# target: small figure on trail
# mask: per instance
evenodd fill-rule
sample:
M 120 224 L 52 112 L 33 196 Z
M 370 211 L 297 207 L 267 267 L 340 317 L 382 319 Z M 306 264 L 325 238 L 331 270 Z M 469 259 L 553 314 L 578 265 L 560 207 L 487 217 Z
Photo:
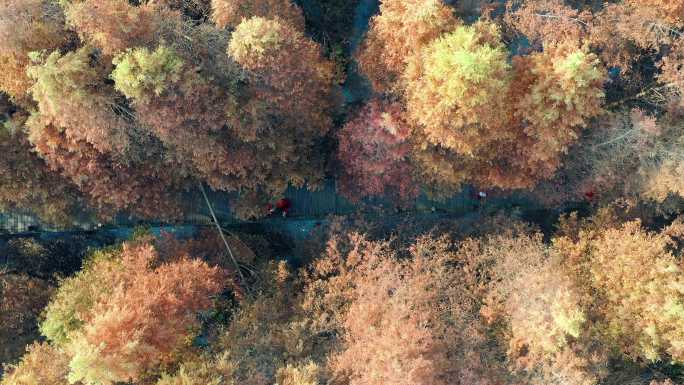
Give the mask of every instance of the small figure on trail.
M 584 195 L 587 201 L 591 202 L 595 196 L 595 194 L 593 190 L 589 190 L 585 192 Z
M 291 207 L 291 203 L 289 199 L 285 198 L 282 198 L 276 202 L 276 208 L 282 211 L 282 217 L 286 217 Z
M 487 193 L 483 191 L 478 191 L 476 195 L 475 193 L 475 198 L 477 202 L 476 205 L 476 206 L 478 210 L 482 210 L 483 207 L 487 196 Z

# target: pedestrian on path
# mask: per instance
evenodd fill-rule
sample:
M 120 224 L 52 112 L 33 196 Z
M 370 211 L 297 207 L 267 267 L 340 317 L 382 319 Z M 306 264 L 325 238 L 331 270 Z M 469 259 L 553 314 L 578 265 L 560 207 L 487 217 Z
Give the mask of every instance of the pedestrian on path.
M 287 217 L 288 213 L 292 206 L 292 204 L 290 200 L 286 198 L 281 198 L 274 205 L 270 203 L 267 205 L 267 209 L 269 213 L 269 215 L 273 214 L 277 211 L 280 210 L 282 214 L 283 217 Z

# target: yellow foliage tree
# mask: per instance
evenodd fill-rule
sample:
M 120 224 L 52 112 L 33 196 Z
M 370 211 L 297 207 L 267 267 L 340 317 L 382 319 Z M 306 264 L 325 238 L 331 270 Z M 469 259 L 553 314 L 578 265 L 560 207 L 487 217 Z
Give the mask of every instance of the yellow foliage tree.
M 406 72 L 407 86 L 407 106 L 409 118 L 423 126 L 427 138 L 432 144 L 439 145 L 469 157 L 492 141 L 505 138 L 507 133 L 501 126 L 500 111 L 504 111 L 507 103 L 506 94 L 510 80 L 510 66 L 507 61 L 508 52 L 501 41 L 500 33 L 497 26 L 491 23 L 479 22 L 472 26 L 461 26 L 432 42 L 422 50 L 420 59 L 410 64 Z

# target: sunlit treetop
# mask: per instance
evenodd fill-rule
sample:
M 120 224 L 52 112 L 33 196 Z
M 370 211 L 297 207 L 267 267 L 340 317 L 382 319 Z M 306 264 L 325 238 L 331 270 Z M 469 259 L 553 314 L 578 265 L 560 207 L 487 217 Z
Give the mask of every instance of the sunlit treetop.
M 71 383 L 79 381 L 89 385 L 113 383 L 139 379 L 159 364 L 173 362 L 173 353 L 188 345 L 198 326 L 197 312 L 211 308 L 211 297 L 219 293 L 226 283 L 221 268 L 209 266 L 206 262 L 183 255 L 170 256 L 162 261 L 150 238 L 142 238 L 117 248 L 103 251 L 90 258 L 81 272 L 63 282 L 54 298 L 47 308 L 41 330 L 55 346 L 62 348 L 70 357 L 68 377 Z M 158 314 L 166 314 L 163 319 L 158 319 Z
M 486 137 L 501 135 L 501 131 L 494 128 L 499 117 L 497 111 L 501 111 L 506 102 L 505 96 L 510 80 L 508 53 L 500 38 L 498 27 L 492 23 L 480 22 L 471 26 L 461 26 L 432 42 L 422 50 L 420 59 L 410 65 L 406 72 L 407 86 L 408 113 L 410 118 L 424 127 L 427 137 L 431 142 L 464 154 L 472 154 Z
M 139 48 L 131 50 L 114 58 L 113 63 L 115 67 L 110 77 L 115 81 L 115 88 L 129 98 L 138 99 L 150 94 L 158 96 L 164 92 L 170 83 L 176 83 L 180 78 L 184 62 L 173 50 L 165 46 L 160 46 L 151 52 L 146 48 Z
M 113 55 L 122 52 L 131 47 L 151 45 L 160 34 L 167 29 L 175 28 L 174 24 L 180 20 L 180 13 L 165 7 L 160 7 L 150 3 L 137 6 L 130 5 L 127 0 L 84 0 L 76 2 L 70 2 L 64 6 L 68 24 L 73 27 L 83 41 L 101 49 L 105 55 Z
M 76 51 L 70 52 L 63 55 L 56 50 L 28 69 L 29 76 L 35 80 L 31 93 L 39 108 L 41 116 L 65 131 L 69 137 L 87 142 L 102 152 L 121 151 L 129 145 L 126 130 L 129 124 L 116 114 L 111 107 L 114 102 L 113 88 L 105 83 L 105 75 L 108 71 L 106 63 L 99 62 L 95 59 L 96 51 L 90 47 L 84 47 Z
M 243 20 L 256 16 L 271 19 L 277 18 L 289 24 L 300 31 L 304 31 L 304 17 L 301 9 L 290 0 L 212 0 L 212 19 L 217 26 L 221 28 L 236 28 Z
M 388 91 L 395 87 L 408 63 L 418 54 L 423 47 L 444 33 L 453 29 L 461 23 L 454 15 L 452 9 L 439 0 L 387 0 L 380 3 L 380 14 L 371 19 L 369 30 L 366 37 L 359 50 L 358 57 L 361 70 L 371 81 L 376 91 L 381 92 Z
M 567 146 L 577 139 L 579 131 L 585 127 L 590 120 L 603 112 L 602 107 L 604 96 L 603 86 L 606 75 L 602 65 L 596 55 L 584 49 L 576 48 L 575 44 L 566 44 L 559 46 L 550 46 L 542 52 L 514 58 L 516 77 L 511 89 L 511 94 L 514 99 L 515 115 L 522 120 L 526 134 L 536 142 L 531 149 L 532 157 L 545 162 L 558 163 L 551 160 L 567 150 Z
M 228 52 L 236 62 L 251 72 L 252 85 L 257 93 L 268 96 L 268 101 L 278 106 L 289 115 L 298 120 L 299 129 L 310 132 L 316 135 L 327 132 L 332 124 L 331 117 L 332 108 L 337 102 L 333 81 L 333 64 L 323 56 L 319 45 L 291 26 L 278 20 L 271 20 L 260 17 L 254 17 L 244 21 L 236 28 L 228 47 Z

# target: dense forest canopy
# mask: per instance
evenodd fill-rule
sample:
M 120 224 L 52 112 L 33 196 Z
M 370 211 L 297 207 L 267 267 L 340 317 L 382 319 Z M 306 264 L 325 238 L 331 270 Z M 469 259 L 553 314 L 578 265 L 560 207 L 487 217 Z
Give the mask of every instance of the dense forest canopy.
M 203 184 L 217 191 L 236 192 L 232 207 L 238 218 L 258 218 L 266 214 L 265 204 L 281 196 L 288 186 L 318 188 L 326 177 L 338 179 L 341 193 L 352 201 L 380 195 L 405 200 L 424 193 L 435 199 L 453 196 L 466 185 L 529 194 L 553 207 L 585 199 L 587 193 L 606 203 L 622 198 L 636 205 L 677 201 L 682 194 L 680 146 L 684 9 L 679 1 L 491 1 L 383 0 L 365 32 L 358 27 L 353 3 L 328 0 L 302 8 L 287 0 L 181 0 L 177 1 L 75 0 L 4 0 L 0 9 L 0 85 L 4 126 L 0 146 L 11 148 L 0 161 L 0 203 L 5 210 L 28 209 L 48 222 L 67 225 L 77 212 L 105 219 L 123 212 L 140 218 L 178 219 L 184 211 L 183 194 Z M 346 103 L 342 95 L 354 86 L 344 79 L 358 72 L 372 85 L 363 103 Z M 353 43 L 352 32 L 362 37 L 360 45 Z
M 642 385 L 684 384 L 684 69 L 684 0 L 379 0 L 0 0 L 0 212 L 28 212 L 55 226 L 70 227 L 79 216 L 105 222 L 124 214 L 143 220 L 170 221 L 184 218 L 188 193 L 197 189 L 230 193 L 232 214 L 241 219 L 267 217 L 274 202 L 290 187 L 316 189 L 332 178 L 339 193 L 359 208 L 381 196 L 405 210 L 394 217 L 354 215 L 320 220 L 303 239 L 287 240 L 266 230 L 234 233 L 220 226 L 183 238 L 141 230 L 125 241 L 100 241 L 72 234 L 66 239 L 0 238 L 0 385 Z M 471 186 L 479 193 L 477 208 L 459 218 L 416 211 L 415 198 L 446 199 Z M 522 196 L 549 210 L 533 213 L 520 206 L 497 211 L 485 201 L 487 196 Z
M 430 221 L 427 234 L 419 223 L 408 221 L 388 231 L 381 223 L 335 219 L 299 247 L 300 269 L 281 259 L 266 238 L 244 236 L 252 251 L 238 254 L 240 266 L 248 267 L 245 280 L 238 277 L 215 232 L 207 232 L 187 241 L 168 236 L 154 237 L 143 230 L 126 242 L 87 252 L 80 272 L 65 271 L 63 265 L 42 263 L 76 251 L 28 241 L 12 242 L 5 251 L 24 261 L 14 271 L 0 275 L 0 316 L 6 357 L 16 357 L 4 369 L 3 385 L 56 384 L 254 385 L 401 384 L 566 384 L 570 385 L 671 384 L 684 380 L 684 273 L 682 263 L 684 224 L 681 218 L 654 229 L 620 207 L 610 207 L 582 220 L 575 214 L 562 217 L 554 234 L 546 234 L 509 214 L 482 215 L 467 223 L 460 220 Z

